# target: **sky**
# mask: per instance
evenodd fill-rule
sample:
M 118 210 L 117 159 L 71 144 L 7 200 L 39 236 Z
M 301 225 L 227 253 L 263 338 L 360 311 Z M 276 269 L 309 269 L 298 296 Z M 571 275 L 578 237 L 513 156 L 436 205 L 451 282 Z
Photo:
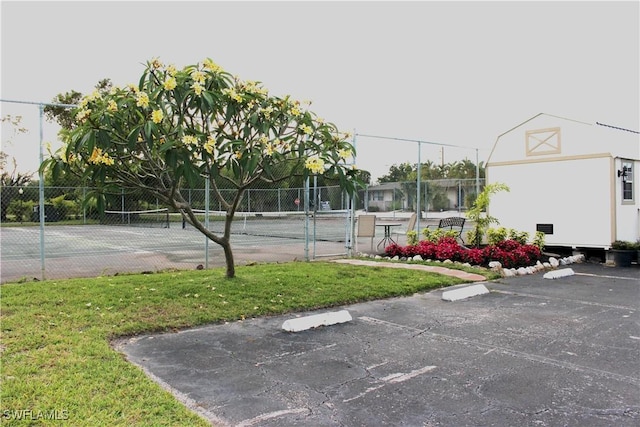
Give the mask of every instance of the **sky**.
M 89 94 L 99 80 L 109 77 L 116 86 L 137 83 L 147 60 L 155 58 L 180 68 L 210 58 L 229 72 L 245 80 L 258 80 L 274 95 L 312 101 L 310 109 L 342 130 L 356 134 L 357 167 L 370 171 L 374 180 L 388 173 L 390 166 L 419 161 L 439 163 L 466 159 L 485 162 L 498 136 L 537 114 L 546 113 L 587 122 L 599 122 L 640 131 L 640 1 L 495 1 L 367 1 L 256 1 L 105 1 L 1 1 L 0 116 L 21 115 L 28 133 L 14 136 L 8 126 L 2 125 L 2 150 L 14 157 L 21 171 L 36 171 L 39 163 L 39 121 L 37 105 L 10 102 L 50 102 L 56 95 L 73 90 Z M 56 147 L 57 126 L 44 123 L 42 140 Z

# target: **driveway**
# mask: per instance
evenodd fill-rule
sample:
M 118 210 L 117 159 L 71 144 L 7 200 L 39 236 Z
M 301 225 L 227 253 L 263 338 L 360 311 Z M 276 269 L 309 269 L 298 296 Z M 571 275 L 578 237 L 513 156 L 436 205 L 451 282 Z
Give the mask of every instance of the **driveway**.
M 499 280 L 485 284 L 491 293 L 455 302 L 442 301 L 442 290 L 405 297 L 364 303 L 300 314 L 305 315 L 347 309 L 353 318 L 351 322 L 294 333 L 282 331 L 283 322 L 296 316 L 260 318 L 187 330 L 176 333 L 136 337 L 119 343 L 118 349 L 190 407 L 217 425 L 244 426 L 640 426 L 640 267 L 624 269 L 584 263 L 570 265 L 577 274 L 549 281 L 540 274 Z

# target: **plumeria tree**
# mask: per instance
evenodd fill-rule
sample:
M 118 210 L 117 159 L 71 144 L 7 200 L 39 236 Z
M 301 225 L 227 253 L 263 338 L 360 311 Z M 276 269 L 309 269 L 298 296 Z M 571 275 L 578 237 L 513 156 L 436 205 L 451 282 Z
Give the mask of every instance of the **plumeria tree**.
M 179 69 L 155 59 L 148 62 L 138 84 L 122 88 L 112 86 L 108 92 L 98 90 L 83 98 L 74 112 L 76 123 L 62 132 L 65 145 L 42 164 L 42 168 L 51 170 L 54 176 L 64 173 L 72 173 L 91 180 L 99 189 L 111 186 L 138 188 L 156 197 L 183 215 L 186 221 L 224 249 L 227 278 L 236 276 L 231 242 L 231 223 L 245 191 L 258 181 L 277 182 L 290 178 L 292 171 L 306 178 L 316 174 L 336 179 L 350 195 L 361 185 L 358 172 L 349 160 L 355 154 L 348 135 L 340 132 L 334 124 L 326 122 L 309 110 L 307 105 L 287 97 L 270 96 L 260 83 L 241 80 L 225 71 L 210 59 Z M 226 213 L 224 231 L 216 235 L 200 221 L 179 191 L 185 184 L 191 186 L 204 177 L 209 180 L 212 191 Z M 98 199 L 98 208 L 104 206 L 103 195 L 98 192 L 90 195 Z M 223 193 L 218 186 L 231 187 L 236 191 Z

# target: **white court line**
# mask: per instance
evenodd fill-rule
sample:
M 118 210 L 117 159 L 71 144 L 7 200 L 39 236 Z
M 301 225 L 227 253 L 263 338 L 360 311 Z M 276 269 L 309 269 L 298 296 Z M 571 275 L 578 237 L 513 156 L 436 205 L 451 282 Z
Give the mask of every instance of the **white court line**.
M 145 233 L 139 232 L 130 231 L 124 230 L 112 230 L 111 233 L 120 233 L 137 235 L 141 236 L 146 234 Z

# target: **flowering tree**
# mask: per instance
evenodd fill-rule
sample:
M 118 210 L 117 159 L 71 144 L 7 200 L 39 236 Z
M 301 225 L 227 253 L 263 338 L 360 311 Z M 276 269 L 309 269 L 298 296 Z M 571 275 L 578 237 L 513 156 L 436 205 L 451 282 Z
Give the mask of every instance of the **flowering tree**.
M 232 221 L 246 189 L 259 180 L 276 182 L 289 178 L 294 170 L 306 177 L 319 173 L 338 180 L 342 188 L 352 194 L 361 183 L 356 170 L 345 161 L 353 155 L 353 146 L 346 140 L 349 136 L 338 131 L 335 125 L 324 121 L 299 102 L 286 97 L 273 97 L 257 82 L 240 80 L 225 71 L 210 59 L 179 69 L 154 59 L 147 63 L 138 85 L 123 88 L 113 87 L 107 92 L 97 91 L 83 98 L 75 112 L 76 124 L 63 132 L 64 146 L 43 163 L 42 168 L 51 169 L 54 176 L 64 173 L 74 173 L 92 181 L 103 188 L 112 185 L 134 187 L 153 195 L 182 214 L 186 221 L 224 249 L 227 277 L 235 277 L 234 259 L 230 241 Z M 224 231 L 219 235 L 213 233 L 196 217 L 190 205 L 181 195 L 179 190 L 184 184 L 193 185 L 202 177 L 208 179 L 215 196 L 226 212 Z M 218 186 L 218 182 L 234 189 L 231 196 L 224 197 Z M 101 194 L 94 194 L 100 207 L 105 205 Z

